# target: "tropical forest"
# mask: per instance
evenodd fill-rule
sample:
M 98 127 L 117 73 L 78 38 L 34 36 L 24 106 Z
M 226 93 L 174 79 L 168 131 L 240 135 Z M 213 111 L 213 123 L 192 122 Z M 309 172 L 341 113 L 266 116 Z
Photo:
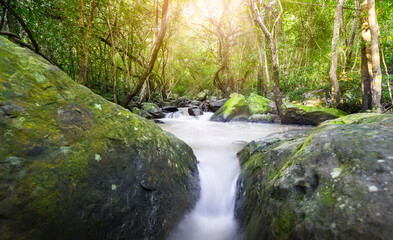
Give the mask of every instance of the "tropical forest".
M 390 240 L 393 234 L 393 1 L 387 0 L 0 0 L 0 239 L 9 240 L 315 240 Z

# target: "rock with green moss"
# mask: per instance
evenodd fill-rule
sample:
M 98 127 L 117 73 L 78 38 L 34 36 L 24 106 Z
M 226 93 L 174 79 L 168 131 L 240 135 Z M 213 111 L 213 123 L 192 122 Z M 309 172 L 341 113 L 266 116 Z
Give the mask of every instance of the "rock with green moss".
M 195 203 L 199 189 L 196 162 L 195 158 L 190 147 L 172 135 L 165 132 L 154 123 L 133 114 L 127 110 L 94 94 L 88 89 L 75 83 L 63 72 L 29 50 L 17 46 L 1 36 L 0 44 L 0 238 L 5 240 L 22 239 L 165 239 L 180 219 Z
M 319 124 L 324 121 L 333 119 L 341 117 L 348 114 L 338 109 L 331 108 L 319 107 L 306 106 L 298 104 L 284 103 L 282 106 L 283 119 L 282 117 L 281 122 L 284 124 L 292 124 L 309 125 L 313 125 L 315 126 Z
M 247 103 L 249 107 L 251 115 L 252 114 L 262 114 L 271 113 L 273 110 L 274 106 L 274 102 L 266 98 L 254 93 L 251 93 L 249 97 L 247 99 Z
M 216 111 L 210 119 L 211 121 L 215 121 L 226 122 L 233 120 L 235 118 L 242 118 L 240 117 L 248 118 L 250 114 L 246 99 L 243 95 L 237 93 L 233 93 L 230 97 L 220 109 Z
M 238 155 L 241 162 L 242 170 L 238 183 L 238 193 L 236 203 L 236 215 L 240 223 L 240 231 L 243 239 L 306 239 L 310 240 L 327 239 L 344 239 L 348 240 L 371 239 L 390 239 L 393 234 L 393 115 L 367 114 L 355 114 L 326 122 L 314 129 L 275 134 L 248 144 Z
M 155 117 L 148 112 L 144 110 L 137 107 L 134 107 L 132 110 L 133 113 L 138 115 L 144 118 L 149 119 L 154 119 Z
M 150 103 L 146 102 L 144 103 L 142 103 L 142 107 L 141 110 L 146 112 L 148 115 L 145 114 L 147 119 L 149 116 L 153 116 L 153 118 L 161 118 L 165 117 L 165 115 L 159 106 L 154 103 Z M 143 117 L 143 113 L 142 111 L 142 115 Z
M 242 95 L 234 92 L 221 108 L 216 111 L 210 120 L 215 121 L 220 121 L 224 122 L 233 121 L 240 121 L 263 122 L 270 122 L 272 118 L 271 118 L 270 114 L 273 110 L 273 102 L 268 99 L 253 93 L 247 99 Z M 261 115 L 264 115 L 263 120 Z

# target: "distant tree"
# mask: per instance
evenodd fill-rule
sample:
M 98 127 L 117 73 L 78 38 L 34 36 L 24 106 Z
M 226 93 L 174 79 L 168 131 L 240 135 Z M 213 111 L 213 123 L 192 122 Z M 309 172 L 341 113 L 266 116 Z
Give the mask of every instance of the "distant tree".
M 159 31 L 157 35 L 154 39 L 153 44 L 150 55 L 149 61 L 146 68 L 143 72 L 141 76 L 140 75 L 138 84 L 133 91 L 127 94 L 122 104 L 125 107 L 132 101 L 133 97 L 134 97 L 139 93 L 143 86 L 145 82 L 148 78 L 153 69 L 156 60 L 164 38 L 167 29 L 168 21 L 168 17 L 167 19 L 168 14 L 169 0 L 164 0 L 161 16 L 161 23 Z
M 382 76 L 380 64 L 379 47 L 379 30 L 375 8 L 375 0 L 362 0 L 361 9 L 362 7 L 362 61 L 361 65 L 362 81 L 362 109 L 363 111 L 374 108 L 379 111 L 381 107 L 381 94 Z
M 80 57 L 79 62 L 79 83 L 84 84 L 86 80 L 87 76 L 87 68 L 89 53 L 89 43 L 91 35 L 91 32 L 93 24 L 94 14 L 96 6 L 96 1 L 94 0 L 90 1 L 90 8 L 89 15 L 85 16 L 85 11 L 84 0 L 78 0 L 79 6 L 79 28 L 80 40 L 79 53 Z M 88 17 L 87 23 L 85 23 L 85 17 Z
M 279 74 L 280 68 L 278 54 L 279 50 L 279 46 L 278 37 L 274 35 L 279 33 L 279 23 L 283 10 L 280 0 L 273 2 L 273 5 L 269 6 L 261 2 L 257 3 L 257 2 L 253 0 L 249 0 L 249 3 L 254 20 L 256 24 L 262 31 L 268 43 L 269 48 L 270 52 L 270 61 L 272 65 L 273 71 L 273 75 L 274 87 L 273 89 L 276 106 L 280 117 L 283 117 L 281 108 L 282 104 L 282 97 L 280 88 L 279 83 Z M 268 29 L 264 21 L 264 16 L 263 12 L 268 12 L 270 10 L 274 18 L 273 26 L 272 26 L 271 30 Z M 275 9 L 274 5 L 279 8 L 279 10 Z
M 339 39 L 340 26 L 340 22 L 343 22 L 342 16 L 343 6 L 346 0 L 339 0 L 337 4 L 337 5 L 334 17 L 333 37 L 332 41 L 331 58 L 331 65 L 329 73 L 329 77 L 331 85 L 332 91 L 331 90 L 332 94 L 331 93 L 332 99 L 332 106 L 335 107 L 340 103 L 340 95 L 339 85 L 337 77 L 337 59 L 338 55 L 337 51 Z

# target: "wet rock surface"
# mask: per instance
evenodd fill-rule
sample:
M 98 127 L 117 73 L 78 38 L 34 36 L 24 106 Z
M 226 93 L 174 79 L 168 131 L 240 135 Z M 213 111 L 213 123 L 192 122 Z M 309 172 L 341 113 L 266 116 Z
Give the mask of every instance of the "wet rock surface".
M 271 123 L 272 119 L 271 114 L 273 111 L 272 105 L 274 105 L 273 102 L 268 99 L 253 93 L 247 98 L 240 94 L 235 93 L 231 95 L 230 99 L 225 102 L 215 113 L 210 120 L 215 121 L 223 122 L 234 121 L 243 121 L 256 122 Z
M 284 124 L 294 124 L 307 125 L 311 125 L 315 126 L 327 120 L 333 119 L 347 115 L 347 113 L 337 109 L 331 108 L 319 107 L 299 105 L 300 104 L 285 103 L 282 107 L 283 117 L 280 121 Z
M 161 239 L 165 239 L 184 214 L 192 208 L 195 203 L 199 189 L 196 159 L 190 147 L 172 135 L 161 130 L 154 122 L 146 120 L 94 94 L 86 88 L 75 83 L 63 72 L 29 50 L 17 46 L 0 36 L 0 239 Z
M 238 154 L 242 167 L 241 175 L 238 181 L 238 192 L 236 204 L 236 215 L 240 223 L 240 231 L 243 239 L 347 239 L 351 240 L 368 239 L 390 239 L 393 233 L 393 115 L 365 114 L 356 114 L 328 121 L 313 129 L 274 134 L 250 143 Z
M 145 111 L 152 116 L 154 117 L 152 118 L 161 118 L 165 117 L 165 115 L 159 106 L 154 103 L 150 103 L 147 102 L 143 103 L 142 102 L 142 107 L 141 109 Z
M 191 116 L 198 116 L 203 115 L 203 111 L 198 107 L 192 107 L 188 108 L 188 114 Z

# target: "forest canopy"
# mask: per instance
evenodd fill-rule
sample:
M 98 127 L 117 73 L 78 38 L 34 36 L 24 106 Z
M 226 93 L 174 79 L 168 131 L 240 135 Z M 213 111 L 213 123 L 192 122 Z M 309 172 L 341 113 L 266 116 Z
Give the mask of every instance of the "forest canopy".
M 278 106 L 281 101 L 301 101 L 307 92 L 324 91 L 331 100 L 330 105 L 351 112 L 370 109 L 388 110 L 392 108 L 390 77 L 393 71 L 393 2 L 389 0 L 339 0 L 299 1 L 275 0 L 271 1 L 259 0 L 70 0 L 0 0 L 0 34 L 8 36 L 11 40 L 31 49 L 62 69 L 73 79 L 109 100 L 126 106 L 132 101 L 153 101 L 182 96 L 192 99 L 204 90 L 217 98 L 224 98 L 235 92 L 249 94 L 254 92 L 275 100 Z M 376 65 L 380 65 L 379 73 Z

